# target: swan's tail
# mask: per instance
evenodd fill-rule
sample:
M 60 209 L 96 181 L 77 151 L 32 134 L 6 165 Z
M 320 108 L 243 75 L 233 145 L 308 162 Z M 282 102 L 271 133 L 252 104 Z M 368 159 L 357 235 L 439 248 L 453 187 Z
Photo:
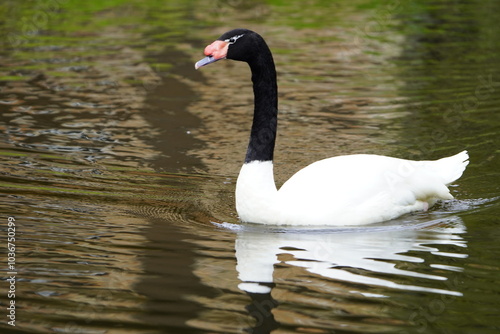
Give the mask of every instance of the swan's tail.
M 468 160 L 469 158 L 467 151 L 464 150 L 456 155 L 440 159 L 433 162 L 433 167 L 438 175 L 442 178 L 443 183 L 447 185 L 451 183 L 460 178 L 469 162 Z
M 460 178 L 469 162 L 467 151 L 463 151 L 453 156 L 431 161 L 424 161 L 423 168 L 419 169 L 414 178 L 412 178 L 411 188 L 417 199 L 433 204 L 433 202 L 429 202 L 429 199 L 451 199 L 453 198 L 447 186 L 459 178 Z

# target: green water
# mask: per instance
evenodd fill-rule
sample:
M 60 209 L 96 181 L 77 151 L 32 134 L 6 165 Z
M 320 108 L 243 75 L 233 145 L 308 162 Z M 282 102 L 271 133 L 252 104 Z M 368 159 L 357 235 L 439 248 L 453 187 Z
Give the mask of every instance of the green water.
M 36 0 L 0 2 L 0 182 L 1 242 L 0 323 L 1 333 L 497 333 L 500 328 L 499 212 L 500 44 L 497 1 L 366 1 L 140 1 L 128 0 L 100 1 Z M 351 153 L 371 153 L 414 159 L 435 159 L 468 149 L 471 161 L 465 173 L 451 188 L 456 199 L 439 204 L 428 212 L 408 215 L 387 223 L 355 229 L 279 229 L 239 224 L 233 204 L 235 180 L 245 153 L 253 100 L 248 67 L 243 64 L 225 61 L 194 71 L 194 62 L 202 57 L 203 48 L 227 30 L 242 26 L 261 32 L 273 51 L 279 79 L 280 117 L 275 166 L 279 185 L 297 170 L 320 158 Z M 8 261 L 8 217 L 15 219 L 15 261 Z M 8 324 L 9 304 L 15 301 L 15 327 Z M 16 270 L 15 297 L 10 296 L 12 271 Z

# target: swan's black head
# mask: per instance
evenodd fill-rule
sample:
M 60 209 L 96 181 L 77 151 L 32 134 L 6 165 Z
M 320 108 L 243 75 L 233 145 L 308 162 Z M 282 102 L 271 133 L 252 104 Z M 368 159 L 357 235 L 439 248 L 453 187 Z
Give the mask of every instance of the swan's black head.
M 254 116 L 250 138 L 245 161 L 247 163 L 253 161 L 272 161 L 276 137 L 277 119 L 277 93 L 276 72 L 272 54 L 263 38 L 259 34 L 247 29 L 235 29 L 225 33 L 215 41 L 204 49 L 204 53 L 206 57 L 195 64 L 196 69 L 222 59 L 230 59 L 247 62 L 251 68 L 254 94 Z
M 204 54 L 208 56 L 194 64 L 196 69 L 222 59 L 228 59 L 249 62 L 256 57 L 256 53 L 264 46 L 267 50 L 267 45 L 260 35 L 250 30 L 239 28 L 227 32 L 222 35 L 215 41 L 204 49 Z

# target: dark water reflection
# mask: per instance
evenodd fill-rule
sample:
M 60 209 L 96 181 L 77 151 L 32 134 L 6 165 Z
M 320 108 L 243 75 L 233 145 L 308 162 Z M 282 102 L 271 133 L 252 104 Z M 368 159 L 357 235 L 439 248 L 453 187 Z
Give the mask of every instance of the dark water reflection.
M 3 217 L 15 216 L 17 226 L 17 327 L 0 322 L 2 333 L 283 333 L 494 333 L 498 327 L 499 292 L 498 231 L 498 136 L 500 95 L 499 48 L 496 1 L 384 2 L 356 0 L 348 4 L 314 1 L 305 9 L 302 3 L 231 1 L 166 3 L 121 1 L 110 3 L 88 1 L 84 11 L 77 2 L 4 2 L 5 44 L 0 56 L 0 207 Z M 243 25 L 264 33 L 271 46 L 278 66 L 281 116 L 275 164 L 279 183 L 306 164 L 326 156 L 362 152 L 423 159 L 439 158 L 468 148 L 472 163 L 451 191 L 458 199 L 442 203 L 429 212 L 409 215 L 393 221 L 362 228 L 310 229 L 287 229 L 238 224 L 233 205 L 234 183 L 246 145 L 252 99 L 247 66 L 223 61 L 198 73 L 192 69 L 204 46 L 227 29 Z M 33 24 L 38 9 L 46 20 Z M 9 301 L 3 291 L 0 302 L 3 309 Z M 2 281 L 7 279 L 7 269 L 2 269 Z

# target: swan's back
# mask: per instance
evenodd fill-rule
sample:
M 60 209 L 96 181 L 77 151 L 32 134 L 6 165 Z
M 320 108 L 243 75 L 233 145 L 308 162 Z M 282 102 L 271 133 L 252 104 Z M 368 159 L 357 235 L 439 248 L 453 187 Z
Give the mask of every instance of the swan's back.
M 318 161 L 297 172 L 278 190 L 278 202 L 283 214 L 279 220 L 286 224 L 335 225 L 354 225 L 378 222 L 394 218 L 408 212 L 419 210 L 425 210 L 439 199 L 449 199 L 453 198 L 446 186 L 460 177 L 468 163 L 467 151 L 463 151 L 457 155 L 434 161 L 412 161 L 376 155 L 361 154 L 335 157 Z

